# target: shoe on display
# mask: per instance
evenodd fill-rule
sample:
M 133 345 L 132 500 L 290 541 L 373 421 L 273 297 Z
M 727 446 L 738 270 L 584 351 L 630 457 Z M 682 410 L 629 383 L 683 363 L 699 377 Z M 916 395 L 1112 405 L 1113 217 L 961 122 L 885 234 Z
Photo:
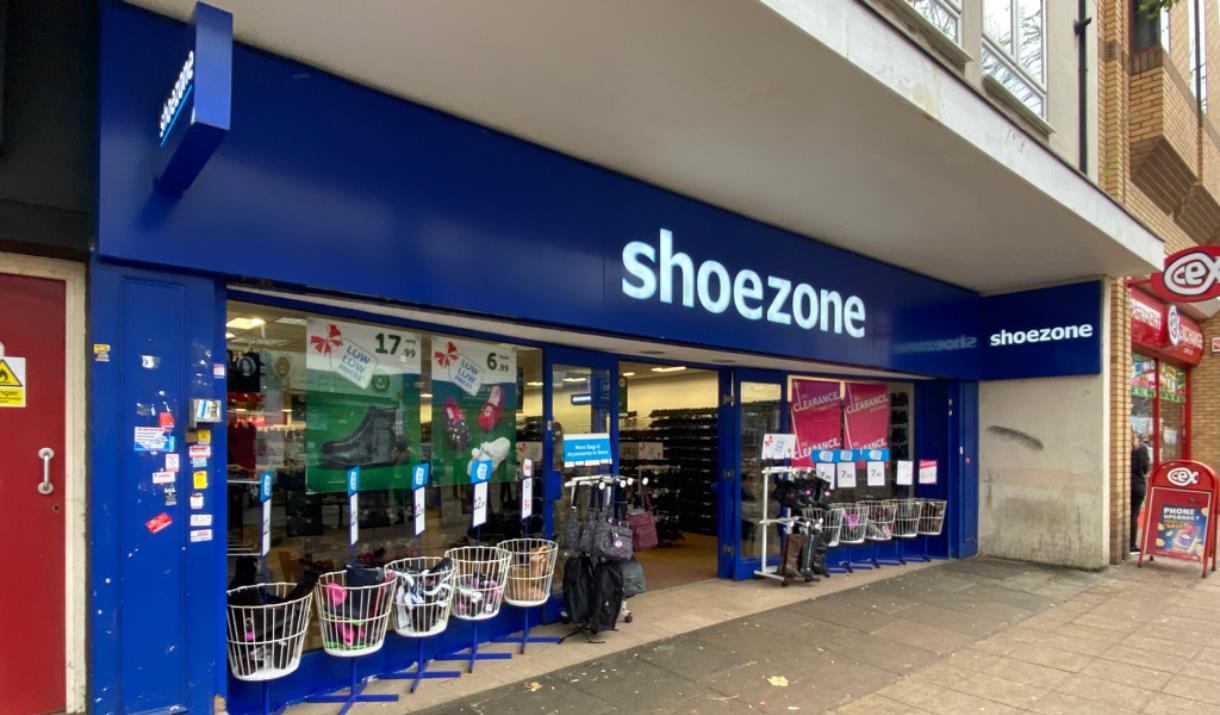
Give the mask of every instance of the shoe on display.
M 331 469 L 349 469 L 353 467 L 369 468 L 398 465 L 407 462 L 409 458 L 409 444 L 403 425 L 403 416 L 400 408 L 369 405 L 359 426 L 348 436 L 324 443 L 320 449 L 322 466 Z
M 470 441 L 470 432 L 463 414 L 456 400 L 451 396 L 444 401 L 444 409 L 446 420 L 446 434 L 450 444 L 455 451 L 462 452 L 467 449 Z
M 490 390 L 489 397 L 481 409 L 478 420 L 480 429 L 484 432 L 490 432 L 499 422 L 502 412 L 504 392 L 500 385 L 493 385 Z
M 473 469 L 473 464 L 478 461 L 485 460 L 491 460 L 493 464 L 493 472 L 502 464 L 507 457 L 511 447 L 510 439 L 501 437 L 489 442 L 485 442 L 473 449 L 471 462 L 468 466 L 468 472 Z

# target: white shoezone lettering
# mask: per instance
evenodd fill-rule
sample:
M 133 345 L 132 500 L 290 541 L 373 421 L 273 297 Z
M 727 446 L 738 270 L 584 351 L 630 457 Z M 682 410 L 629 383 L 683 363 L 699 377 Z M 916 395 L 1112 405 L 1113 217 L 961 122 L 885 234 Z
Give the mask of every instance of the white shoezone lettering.
M 1064 340 L 1091 338 L 1094 334 L 1094 326 L 1090 324 L 1081 324 L 1046 328 L 1023 330 L 1012 332 L 1005 330 L 992 334 L 989 339 L 990 346 L 995 347 L 1044 342 L 1056 342 Z
M 194 54 L 192 49 L 188 55 L 173 87 L 163 106 L 159 128 L 159 139 L 164 139 L 166 134 L 190 83 L 193 79 L 194 61 Z
M 658 246 L 642 241 L 628 242 L 622 250 L 622 264 L 626 273 L 621 282 L 621 290 L 626 296 L 639 300 L 657 299 L 664 304 L 674 304 L 675 288 L 680 287 L 682 307 L 694 308 L 697 302 L 705 310 L 714 314 L 725 313 L 731 305 L 746 320 L 764 319 L 764 303 L 766 321 L 782 325 L 791 325 L 794 317 L 799 328 L 863 338 L 866 331 L 866 310 L 864 301 L 856 295 L 844 296 L 836 290 L 817 289 L 806 283 L 796 283 L 786 278 L 768 275 L 764 278 L 756 271 L 746 268 L 733 273 L 721 262 L 709 259 L 696 266 L 690 255 L 675 251 L 672 231 L 660 228 Z

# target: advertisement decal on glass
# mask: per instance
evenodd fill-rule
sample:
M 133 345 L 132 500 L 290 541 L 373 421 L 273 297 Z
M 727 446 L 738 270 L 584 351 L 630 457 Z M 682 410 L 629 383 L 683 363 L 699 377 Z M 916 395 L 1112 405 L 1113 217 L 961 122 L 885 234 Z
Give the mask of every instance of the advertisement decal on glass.
M 361 324 L 312 316 L 306 320 L 306 487 L 308 493 L 343 493 L 344 476 L 351 467 L 359 467 L 364 490 L 407 488 L 410 477 L 407 465 L 422 458 L 420 414 L 422 359 L 420 335 L 383 326 Z M 291 362 L 284 365 L 282 380 L 292 378 Z
M 846 383 L 845 430 L 845 447 L 854 450 L 887 449 L 888 443 L 890 412 L 890 396 L 886 385 L 873 383 Z
M 516 415 L 518 408 L 518 373 L 515 349 L 501 345 L 433 336 L 432 341 L 432 423 L 431 478 L 439 485 L 470 483 L 472 462 L 486 460 L 492 463 L 491 482 L 514 481 L 517 472 Z
M 790 459 L 795 456 L 797 438 L 795 434 L 775 433 L 766 433 L 763 438 L 761 454 L 761 459 L 772 460 Z
M 842 408 L 839 383 L 818 380 L 794 379 L 792 383 L 792 401 L 791 414 L 796 440 L 796 452 L 793 466 L 810 466 L 813 461 L 811 455 L 822 450 L 836 450 L 842 447 Z

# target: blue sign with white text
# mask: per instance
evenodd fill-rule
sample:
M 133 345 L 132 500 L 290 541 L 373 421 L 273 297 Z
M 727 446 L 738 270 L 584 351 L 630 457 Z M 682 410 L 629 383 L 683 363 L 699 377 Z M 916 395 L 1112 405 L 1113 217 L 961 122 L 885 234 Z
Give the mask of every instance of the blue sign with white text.
M 489 481 L 494 470 L 494 462 L 491 460 L 480 460 L 470 462 L 470 468 L 471 484 L 477 484 Z
M 563 435 L 563 457 L 565 466 L 575 466 L 605 464 L 612 463 L 612 456 L 609 434 L 604 433 L 584 434 Z
M 412 470 L 412 489 L 418 489 L 427 486 L 429 480 L 430 470 L 430 462 L 424 462 L 414 466 Z
M 1101 370 L 1102 339 L 1102 282 L 1095 281 L 985 297 L 984 316 L 982 379 L 990 380 L 1100 374 Z

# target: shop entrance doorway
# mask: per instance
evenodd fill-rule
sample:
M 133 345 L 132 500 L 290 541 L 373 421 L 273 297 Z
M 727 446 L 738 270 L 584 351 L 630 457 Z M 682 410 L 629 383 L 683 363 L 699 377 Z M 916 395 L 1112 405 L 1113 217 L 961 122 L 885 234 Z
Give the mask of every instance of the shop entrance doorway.
M 719 436 L 719 371 L 681 365 L 623 361 L 619 363 L 619 452 L 620 472 L 643 485 L 632 492 L 632 509 L 650 509 L 657 527 L 659 546 L 635 554 L 645 569 L 649 590 L 659 590 L 716 577 L 719 539 L 718 516 Z
M 63 280 L 0 273 L 0 305 L 6 318 L 0 328 L 0 542 L 22 546 L 15 583 L 0 594 L 0 609 L 14 616 L 6 630 L 7 647 L 0 652 L 0 699 L 5 711 L 20 715 L 64 710 L 65 706 L 65 501 L 66 300 L 66 286 Z

